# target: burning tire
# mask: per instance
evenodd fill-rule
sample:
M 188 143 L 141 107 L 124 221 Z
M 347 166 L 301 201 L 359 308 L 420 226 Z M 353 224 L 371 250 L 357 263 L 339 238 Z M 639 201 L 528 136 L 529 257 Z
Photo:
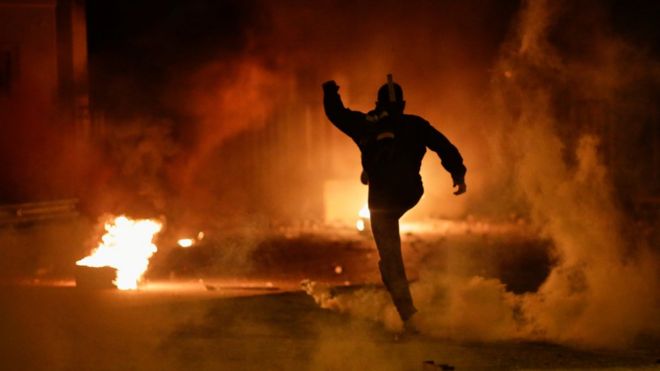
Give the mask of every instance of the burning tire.
M 116 277 L 116 269 L 111 267 L 90 267 L 77 265 L 75 273 L 76 286 L 80 288 L 99 289 L 113 289 L 117 287 L 113 282 Z

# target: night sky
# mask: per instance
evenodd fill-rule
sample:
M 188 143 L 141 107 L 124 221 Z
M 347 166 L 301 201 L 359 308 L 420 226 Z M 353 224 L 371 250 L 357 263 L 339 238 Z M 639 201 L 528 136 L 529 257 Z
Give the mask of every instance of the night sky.
M 163 89 L 176 89 L 172 82 L 205 64 L 215 60 L 232 59 L 240 55 L 256 55 L 267 63 L 277 63 L 276 49 L 287 51 L 311 50 L 321 55 L 328 53 L 341 60 L 341 52 L 350 53 L 345 44 L 352 28 L 361 34 L 369 20 L 396 18 L 398 10 L 405 12 L 407 7 L 392 1 L 373 2 L 333 1 L 316 2 L 294 1 L 217 1 L 201 0 L 190 2 L 168 1 L 101 1 L 90 1 L 87 6 L 89 51 L 92 95 L 96 107 L 113 114 L 154 112 Z M 448 32 L 452 38 L 461 33 L 465 38 L 465 49 L 472 53 L 471 58 L 482 61 L 484 69 L 493 59 L 519 5 L 519 1 L 507 0 L 481 5 L 482 10 L 472 16 L 473 9 L 480 2 L 437 2 L 421 1 L 410 5 L 411 13 L 427 8 L 437 12 L 438 32 Z M 277 34 L 283 27 L 277 24 L 287 9 L 296 8 L 298 13 L 289 21 L 292 32 Z M 391 27 L 384 25 L 366 28 L 376 39 L 381 28 Z M 134 93 L 137 89 L 141 95 L 130 94 L 131 100 L 124 99 L 124 91 Z M 369 39 L 370 35 L 359 35 L 360 40 Z M 405 28 L 406 19 L 401 16 L 401 22 Z M 395 19 L 393 27 L 400 27 Z
M 272 50 L 313 50 L 320 55 L 331 53 L 335 56 L 344 52 L 348 28 L 364 33 L 366 20 L 396 18 L 399 11 L 405 28 L 405 12 L 430 11 L 429 18 L 438 17 L 435 31 L 448 33 L 450 38 L 461 34 L 467 58 L 477 62 L 473 69 L 484 85 L 489 78 L 487 69 L 495 58 L 521 4 L 516 0 L 487 2 L 417 1 L 404 6 L 394 1 L 323 1 L 319 2 L 291 1 L 221 1 L 199 0 L 190 2 L 143 0 L 139 2 L 99 0 L 87 2 L 89 56 L 92 100 L 95 109 L 114 116 L 143 114 L 158 115 L 175 118 L 183 113 L 178 108 L 164 101 L 163 92 L 175 90 L 182 77 L 213 61 L 234 59 L 241 55 L 255 55 L 277 68 L 278 53 Z M 614 32 L 637 44 L 656 57 L 660 52 L 659 32 L 656 21 L 660 15 L 660 4 L 656 1 L 635 0 L 631 1 L 609 0 L 605 1 L 560 2 L 564 8 L 562 18 L 568 22 L 590 23 L 595 4 Z M 555 43 L 578 54 L 584 46 L 571 40 L 580 38 L 569 27 L 564 30 L 561 26 L 556 28 Z M 276 24 L 288 9 L 298 9 L 293 18 L 289 20 L 291 33 L 280 33 L 282 26 Z M 326 79 L 319 67 L 312 75 L 320 83 Z M 376 40 L 379 27 L 367 27 L 366 31 Z M 369 39 L 369 35 L 357 35 L 359 40 Z M 420 71 L 424 71 L 424 61 L 420 61 Z
M 91 1 L 87 3 L 88 23 L 88 37 L 92 95 L 96 104 L 103 109 L 118 114 L 125 112 L 150 112 L 158 105 L 159 93 L 174 76 L 190 73 L 191 69 L 214 58 L 221 58 L 234 55 L 244 49 L 248 30 L 260 24 L 256 3 L 249 1 L 198 1 L 192 2 L 164 1 Z M 132 94 L 129 101 L 122 100 L 121 92 L 139 90 L 141 94 Z

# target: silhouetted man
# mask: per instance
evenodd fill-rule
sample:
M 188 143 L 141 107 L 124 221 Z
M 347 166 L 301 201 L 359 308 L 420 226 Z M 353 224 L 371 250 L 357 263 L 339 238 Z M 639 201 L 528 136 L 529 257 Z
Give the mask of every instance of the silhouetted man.
M 442 134 L 420 117 L 403 113 L 405 106 L 402 89 L 398 84 L 393 83 L 389 74 L 387 84 L 383 85 L 378 91 L 375 109 L 366 114 L 345 108 L 338 93 L 339 88 L 335 81 L 327 81 L 322 85 L 324 94 L 324 106 L 327 117 L 337 128 L 350 137 L 360 148 L 363 171 L 360 181 L 369 185 L 368 194 L 368 205 L 370 210 L 372 231 L 380 257 L 379 266 L 383 282 L 388 290 L 406 329 L 410 329 L 410 319 L 417 311 L 413 304 L 403 263 L 399 230 L 399 218 L 407 211 L 417 204 L 423 193 L 422 179 L 419 173 L 422 159 L 427 147 L 438 153 L 444 168 L 451 174 L 454 187 L 458 187 L 455 196 L 466 192 L 464 178 L 466 171 L 461 155 L 455 146 Z

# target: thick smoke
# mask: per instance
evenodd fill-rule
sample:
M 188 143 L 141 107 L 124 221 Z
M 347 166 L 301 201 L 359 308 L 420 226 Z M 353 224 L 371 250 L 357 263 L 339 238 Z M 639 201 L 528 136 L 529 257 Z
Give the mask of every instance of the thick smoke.
M 292 78 L 267 67 L 262 59 L 245 57 L 239 57 L 231 60 L 213 62 L 203 66 L 190 76 L 185 76 L 186 89 L 176 95 L 177 101 L 182 103 L 183 108 L 196 124 L 193 129 L 194 145 L 189 155 L 185 156 L 185 164 L 180 178 L 187 187 L 189 183 L 199 179 L 199 173 L 210 170 L 215 164 L 209 162 L 210 157 L 227 141 L 246 131 L 254 131 L 262 128 L 271 121 L 274 110 L 284 99 L 290 98 L 292 88 L 286 84 Z M 238 156 L 245 155 L 241 152 Z
M 580 57 L 562 52 L 551 42 L 561 20 L 567 22 L 557 2 L 529 1 L 524 3 L 511 38 L 504 46 L 493 76 L 492 97 L 498 134 L 493 142 L 493 156 L 500 165 L 491 175 L 514 188 L 513 200 L 523 206 L 540 235 L 553 243 L 557 260 L 548 277 L 537 292 L 517 295 L 506 291 L 505 286 L 497 280 L 466 276 L 453 271 L 437 273 L 430 269 L 420 272 L 420 280 L 410 287 L 420 312 L 417 319 L 422 332 L 432 335 L 473 340 L 487 340 L 519 338 L 549 341 L 595 347 L 617 347 L 630 345 L 639 334 L 657 334 L 659 288 L 657 251 L 650 250 L 635 235 L 620 208 L 612 181 L 615 169 L 605 165 L 599 145 L 602 140 L 599 132 L 586 126 L 566 134 L 567 118 L 558 111 L 562 98 L 575 106 L 588 97 L 603 102 L 607 110 L 627 119 L 633 117 L 628 110 L 635 102 L 625 96 L 626 89 L 634 89 L 641 76 L 657 83 L 657 65 L 606 31 L 588 33 L 588 40 L 578 40 L 592 45 Z M 310 285 L 307 290 L 322 306 L 385 322 L 392 329 L 400 325 L 386 294 L 358 292 L 344 295 L 332 295 L 326 290 Z M 620 73 L 632 57 L 635 64 L 633 75 Z M 596 20 L 590 21 L 606 29 L 598 17 L 598 8 L 592 5 Z
M 391 0 L 376 10 L 367 3 L 331 2 L 309 5 L 294 1 L 235 4 L 228 8 L 207 1 L 205 6 L 185 8 L 185 12 L 192 12 L 201 24 L 180 31 L 178 23 L 170 29 L 164 23 L 136 22 L 135 37 L 113 52 L 131 54 L 118 69 L 111 51 L 90 53 L 96 105 L 108 115 L 108 127 L 138 126 L 134 132 L 151 130 L 143 127 L 162 123 L 171 143 L 163 147 L 159 137 L 153 148 L 162 147 L 162 157 L 153 160 L 161 165 L 156 178 L 148 167 L 144 181 L 135 179 L 142 173 L 134 170 L 127 184 L 103 188 L 104 204 L 129 204 L 130 195 L 117 189 L 160 181 L 153 188 L 154 206 L 164 198 L 171 213 L 205 219 L 261 213 L 275 219 L 317 219 L 322 215 L 323 181 L 339 178 L 354 178 L 359 169 L 356 149 L 328 124 L 322 114 L 320 82 L 336 78 L 347 106 L 364 111 L 373 107 L 376 90 L 390 71 L 405 86 L 409 110 L 427 118 L 463 147 L 468 159 L 477 158 L 482 147 L 472 133 L 476 120 L 469 120 L 482 104 L 470 95 L 483 89 L 488 76 L 485 72 L 501 38 L 511 5 L 464 3 L 426 3 L 403 4 Z M 437 158 L 433 158 L 433 169 L 428 177 L 427 205 L 449 198 L 451 187 L 450 178 L 439 171 Z M 124 167 L 142 155 L 130 156 L 133 145 L 126 145 L 125 162 L 114 159 L 111 177 L 120 177 Z M 470 188 L 478 192 L 482 172 L 475 169 Z M 443 209 L 454 216 L 464 209 L 464 201 L 452 213 L 449 206 Z M 457 18 L 465 27 L 449 26 Z M 168 61 L 154 66 L 145 60 Z M 155 10 L 144 7 L 137 9 L 149 14 Z M 216 18 L 206 14 L 213 11 L 219 12 Z M 202 33 L 191 32 L 202 27 Z
M 615 39 L 596 38 L 591 41 L 609 50 L 588 62 L 571 60 L 560 55 L 548 40 L 559 11 L 547 2 L 527 2 L 523 11 L 517 37 L 512 50 L 505 50 L 499 72 L 505 75 L 504 81 L 496 83 L 495 92 L 517 103 L 515 112 L 508 111 L 509 141 L 515 143 L 516 162 L 514 172 L 517 187 L 529 206 L 531 218 L 543 234 L 554 242 L 560 261 L 537 293 L 523 298 L 522 312 L 528 321 L 526 331 L 553 340 L 600 345 L 627 345 L 639 333 L 650 328 L 657 313 L 658 287 L 657 262 L 625 229 L 627 224 L 615 200 L 611 170 L 605 167 L 598 146 L 600 138 L 596 134 L 578 133 L 576 146 L 569 148 L 559 133 L 560 128 L 570 123 L 562 123 L 553 110 L 552 102 L 562 90 L 554 84 L 576 89 L 575 105 L 585 96 L 606 101 L 608 111 L 618 109 L 612 101 L 624 98 L 621 91 L 631 83 L 630 76 L 616 74 L 629 56 L 627 47 Z M 571 165 L 564 155 L 565 150 L 573 152 L 577 163 Z M 619 109 L 618 113 L 627 119 L 629 114 Z M 594 72 L 588 73 L 588 66 L 593 63 Z

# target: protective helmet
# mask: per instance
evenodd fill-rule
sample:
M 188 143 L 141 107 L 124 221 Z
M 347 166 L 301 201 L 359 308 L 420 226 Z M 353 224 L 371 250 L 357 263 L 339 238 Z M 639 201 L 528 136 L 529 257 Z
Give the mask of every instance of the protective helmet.
M 389 89 L 389 85 L 386 83 L 379 88 L 377 95 L 377 102 L 381 104 L 390 104 Z M 396 102 L 403 102 L 403 93 L 402 89 L 400 85 L 396 83 L 391 83 L 393 84 L 395 99 Z

